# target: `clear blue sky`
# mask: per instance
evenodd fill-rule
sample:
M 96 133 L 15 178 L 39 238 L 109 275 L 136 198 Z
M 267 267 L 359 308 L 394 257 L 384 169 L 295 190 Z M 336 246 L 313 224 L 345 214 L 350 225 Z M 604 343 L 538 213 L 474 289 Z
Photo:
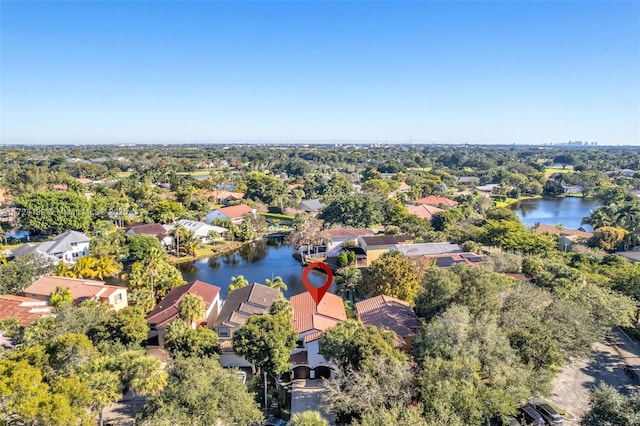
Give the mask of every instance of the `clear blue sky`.
M 209 142 L 235 140 L 334 140 L 423 141 L 486 143 L 539 143 L 584 140 L 608 144 L 640 144 L 640 2 L 521 2 L 254 2 L 80 1 L 1 1 L 0 5 L 1 57 L 0 69 L 1 143 Z

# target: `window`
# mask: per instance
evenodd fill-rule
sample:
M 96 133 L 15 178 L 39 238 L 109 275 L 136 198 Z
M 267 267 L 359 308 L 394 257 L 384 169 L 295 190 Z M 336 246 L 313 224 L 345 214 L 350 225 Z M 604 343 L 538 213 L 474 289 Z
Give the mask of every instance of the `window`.
M 119 303 L 122 302 L 122 295 L 121 293 L 117 293 L 114 298 L 115 302 L 115 303 Z
M 218 336 L 227 338 L 230 337 L 230 330 L 227 328 L 219 328 L 218 331 Z
M 78 244 L 74 242 L 72 242 L 71 245 L 72 247 L 76 247 Z
M 304 348 L 304 343 L 303 339 L 298 339 L 296 342 L 296 348 Z
M 75 258 L 79 257 L 78 256 L 78 253 L 74 253 L 71 255 Z

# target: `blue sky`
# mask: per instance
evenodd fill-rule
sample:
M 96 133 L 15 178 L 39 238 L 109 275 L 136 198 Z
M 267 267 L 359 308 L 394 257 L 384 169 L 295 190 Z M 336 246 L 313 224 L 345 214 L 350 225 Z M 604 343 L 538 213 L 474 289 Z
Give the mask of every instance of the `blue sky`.
M 519 2 L 300 2 L 38 1 L 4 1 L 0 2 L 0 59 L 1 143 L 85 143 L 269 141 L 395 141 L 471 143 L 543 143 L 576 140 L 597 141 L 601 144 L 640 144 L 640 2 Z

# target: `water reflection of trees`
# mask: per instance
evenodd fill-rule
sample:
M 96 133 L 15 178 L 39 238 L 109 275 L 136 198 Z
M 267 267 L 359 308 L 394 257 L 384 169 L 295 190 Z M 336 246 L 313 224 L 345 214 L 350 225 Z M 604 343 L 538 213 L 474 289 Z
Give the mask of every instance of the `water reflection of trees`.
M 265 258 L 267 254 L 268 248 L 268 240 L 264 239 L 251 243 L 240 248 L 238 252 L 240 258 L 246 262 L 253 263 L 261 260 Z
M 208 260 L 208 264 L 211 269 L 219 269 L 221 266 L 221 264 L 218 256 L 214 256 L 216 257 L 209 257 Z
M 240 262 L 240 258 L 239 260 L 235 253 L 227 253 L 222 256 L 222 258 L 223 262 L 227 265 L 238 265 Z
M 195 262 L 183 262 L 185 263 L 180 263 L 176 265 L 178 270 L 182 273 L 185 274 L 191 274 L 195 273 L 199 270 L 198 269 L 195 264 Z
M 516 210 L 520 211 L 523 217 L 526 217 L 528 214 L 537 210 L 539 206 L 535 203 L 526 203 L 520 202 L 515 206 Z
M 286 243 L 285 238 L 277 237 L 279 238 L 268 238 L 262 241 L 266 241 L 267 247 L 280 248 L 287 244 Z

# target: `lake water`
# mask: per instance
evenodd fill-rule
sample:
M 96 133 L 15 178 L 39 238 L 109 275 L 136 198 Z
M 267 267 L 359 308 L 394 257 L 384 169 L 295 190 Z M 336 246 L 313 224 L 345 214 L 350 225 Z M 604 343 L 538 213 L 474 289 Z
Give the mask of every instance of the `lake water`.
M 581 227 L 588 231 L 593 231 L 590 226 L 581 224 L 583 218 L 590 215 L 598 206 L 595 200 L 589 199 L 573 197 L 566 197 L 564 198 L 547 198 L 527 200 L 523 200 L 511 206 L 521 220 L 525 224 L 534 224 L 538 223 L 542 224 L 551 225 L 562 224 L 565 228 L 574 229 Z
M 280 276 L 289 288 L 283 293 L 288 297 L 307 291 L 301 278 L 304 267 L 292 256 L 293 250 L 291 245 L 285 243 L 280 239 L 269 238 L 254 242 L 226 255 L 215 256 L 177 265 L 186 281 L 199 280 L 219 286 L 222 290 L 222 299 L 226 298 L 231 277 L 242 275 L 251 283 L 255 282 L 264 283 L 264 279 L 272 279 L 276 276 Z M 312 271 L 309 275 L 309 281 L 315 286 L 322 286 L 326 281 L 326 275 L 320 272 Z M 328 291 L 335 292 L 333 284 Z

